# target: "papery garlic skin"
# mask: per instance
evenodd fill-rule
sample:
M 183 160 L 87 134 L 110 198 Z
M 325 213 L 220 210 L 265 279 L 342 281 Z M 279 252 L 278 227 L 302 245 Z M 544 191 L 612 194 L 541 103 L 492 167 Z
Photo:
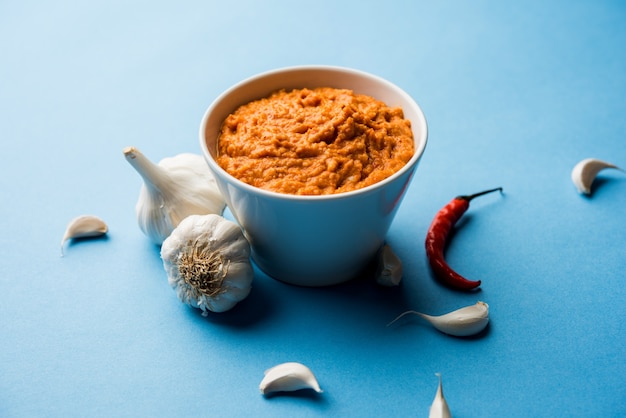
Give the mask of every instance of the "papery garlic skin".
M 170 285 L 175 291 L 180 301 L 200 310 L 205 317 L 210 312 L 226 312 L 249 295 L 254 274 L 250 259 L 250 246 L 241 229 L 238 225 L 215 214 L 207 215 L 191 215 L 181 221 L 161 246 L 161 255 Z
M 63 256 L 63 248 L 66 242 L 71 239 L 102 236 L 108 232 L 108 226 L 101 218 L 94 215 L 81 215 L 71 220 L 67 226 L 61 242 L 61 253 Z
M 408 311 L 401 314 L 388 325 L 390 325 L 402 317 L 408 314 L 414 314 L 419 316 L 426 320 L 435 328 L 440 331 L 449 335 L 460 337 L 465 337 L 477 334 L 484 330 L 489 322 L 489 307 L 487 303 L 479 301 L 474 305 L 464 307 L 443 315 L 438 316 L 434 316 L 415 311 Z
M 436 373 L 439 379 L 439 382 L 436 394 L 432 404 L 431 405 L 429 414 L 429 418 L 452 418 L 452 416 L 448 405 L 443 395 L 442 382 L 442 378 L 440 373 Z
M 375 275 L 375 279 L 378 284 L 383 286 L 390 287 L 398 286 L 402 280 L 403 268 L 401 260 L 395 253 L 389 244 L 384 244 L 377 255 L 377 267 Z
M 215 179 L 206 162 L 202 156 L 189 153 L 185 153 L 163 159 L 157 164 L 153 163 L 134 147 L 126 147 L 123 152 L 127 160 L 136 170 L 144 180 L 135 209 L 140 230 L 156 244 L 161 244 L 181 221 L 189 215 L 222 214 L 226 205 L 225 201 L 219 190 Z
M 273 367 L 265 371 L 265 375 L 259 386 L 260 392 L 265 395 L 270 393 L 281 392 L 288 392 L 306 389 L 311 389 L 318 393 L 323 393 L 313 372 L 306 366 L 300 363 L 294 362 L 287 362 Z
M 595 178 L 601 170 L 610 168 L 623 171 L 617 166 L 611 163 L 593 158 L 588 158 L 582 160 L 574 166 L 571 175 L 572 180 L 579 193 L 589 195 L 591 194 L 591 187 Z

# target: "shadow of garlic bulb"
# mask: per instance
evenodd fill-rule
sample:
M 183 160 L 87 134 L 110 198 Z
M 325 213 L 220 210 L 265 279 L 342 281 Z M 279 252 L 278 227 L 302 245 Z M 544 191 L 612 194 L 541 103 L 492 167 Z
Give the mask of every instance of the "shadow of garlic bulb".
M 254 274 L 250 261 L 250 246 L 238 225 L 218 215 L 211 214 L 207 215 L 192 215 L 184 218 L 163 243 L 161 249 L 161 255 L 168 278 L 169 283 L 176 292 L 179 299 L 190 306 L 200 309 L 205 317 L 210 312 L 223 312 L 231 309 L 239 302 L 247 297 L 250 292 Z

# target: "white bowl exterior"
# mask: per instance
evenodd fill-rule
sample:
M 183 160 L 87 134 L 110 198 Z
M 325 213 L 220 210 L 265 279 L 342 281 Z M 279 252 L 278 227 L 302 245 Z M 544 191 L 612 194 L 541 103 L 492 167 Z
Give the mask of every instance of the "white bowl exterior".
M 350 69 L 326 66 L 308 66 L 279 69 L 250 78 L 234 86 L 218 97 L 205 112 L 200 128 L 200 143 L 204 156 L 233 215 L 244 231 L 251 244 L 253 260 L 265 273 L 281 281 L 302 286 L 324 286 L 336 284 L 352 279 L 362 271 L 384 241 L 389 228 L 425 148 L 427 137 L 427 125 L 422 111 L 412 98 L 396 86 L 376 76 Z M 398 172 L 377 184 L 355 191 L 333 195 L 315 196 L 298 196 L 271 192 L 248 185 L 228 174 L 216 163 L 217 141 L 223 120 L 240 105 L 264 97 L 279 89 L 324 87 L 349 88 L 357 93 L 369 95 L 390 105 L 402 107 L 405 117 L 411 121 L 415 142 L 415 156 Z

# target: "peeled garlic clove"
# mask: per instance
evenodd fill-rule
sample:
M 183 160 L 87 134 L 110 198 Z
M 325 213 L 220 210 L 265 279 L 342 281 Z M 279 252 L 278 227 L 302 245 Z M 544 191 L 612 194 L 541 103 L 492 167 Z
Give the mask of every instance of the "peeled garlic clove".
M 77 217 L 70 221 L 63 236 L 61 244 L 61 253 L 63 256 L 63 248 L 66 242 L 71 239 L 78 238 L 95 237 L 103 235 L 108 232 L 108 228 L 105 222 L 99 217 L 92 215 L 83 215 Z
M 440 316 L 433 316 L 414 311 L 407 311 L 400 315 L 389 324 L 390 325 L 402 317 L 408 314 L 414 314 L 419 316 L 428 321 L 435 328 L 444 333 L 454 336 L 463 337 L 477 334 L 483 330 L 487 325 L 489 321 L 489 308 L 487 304 L 479 300 L 475 305 L 465 307 Z
M 323 392 L 318 383 L 316 378 L 310 369 L 306 366 L 300 363 L 294 362 L 287 362 L 273 367 L 267 370 L 259 386 L 260 392 L 264 395 L 275 392 L 288 392 L 306 389 L 311 389 L 318 393 Z
M 571 173 L 571 178 L 579 193 L 590 195 L 591 193 L 591 187 L 594 180 L 599 172 L 604 169 L 611 168 L 621 170 L 620 168 L 613 164 L 594 158 L 587 158 L 576 164 Z
M 402 279 L 403 270 L 401 261 L 388 244 L 385 244 L 380 250 L 377 257 L 377 268 L 375 276 L 375 279 L 378 284 L 389 287 L 398 286 Z
M 185 153 L 163 159 L 158 164 L 154 164 L 135 147 L 126 147 L 123 151 L 125 158 L 142 177 L 144 182 L 141 188 L 136 207 L 136 215 L 139 226 L 143 233 L 155 243 L 160 244 L 167 238 L 180 222 L 189 215 L 222 214 L 226 204 L 218 188 L 217 183 L 204 158 L 200 155 Z
M 441 374 L 436 372 L 436 376 L 438 376 L 439 380 L 438 388 L 434 399 L 432 404 L 430 408 L 429 418 L 451 418 L 452 416 L 447 403 L 443 395 L 442 382 Z

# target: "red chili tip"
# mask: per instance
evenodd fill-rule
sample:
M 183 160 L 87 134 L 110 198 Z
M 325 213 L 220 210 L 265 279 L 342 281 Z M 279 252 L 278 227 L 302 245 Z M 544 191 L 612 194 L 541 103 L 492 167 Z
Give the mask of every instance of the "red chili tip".
M 466 279 L 464 282 L 458 282 L 458 281 L 453 283 L 449 282 L 447 284 L 448 286 L 453 287 L 460 290 L 464 290 L 468 291 L 473 290 L 479 288 L 481 284 L 481 280 L 474 281 Z
M 459 290 L 469 291 L 478 288 L 481 284 L 481 280 L 471 280 L 464 277 L 451 268 L 444 258 L 442 252 L 437 251 L 427 242 L 426 249 L 428 261 L 436 279 L 441 283 L 451 288 Z

